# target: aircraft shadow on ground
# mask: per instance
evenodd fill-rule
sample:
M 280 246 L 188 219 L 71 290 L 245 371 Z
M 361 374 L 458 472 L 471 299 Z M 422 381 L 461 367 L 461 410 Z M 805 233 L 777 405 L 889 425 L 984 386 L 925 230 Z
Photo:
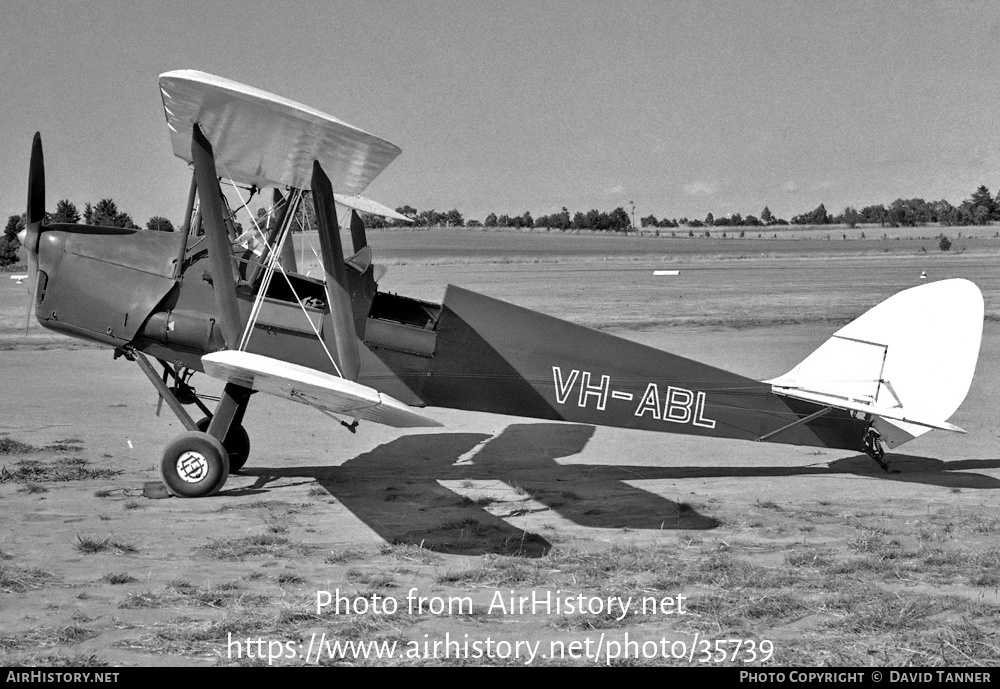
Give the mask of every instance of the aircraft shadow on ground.
M 604 477 L 655 479 L 732 478 L 811 476 L 852 474 L 875 479 L 924 484 L 950 488 L 1000 489 L 1000 480 L 986 474 L 966 473 L 970 470 L 1000 469 L 1000 460 L 961 460 L 948 462 L 932 458 L 900 454 L 887 454 L 886 459 L 890 465 L 890 472 L 883 471 L 868 455 L 861 454 L 817 464 L 781 467 L 769 466 L 685 466 L 663 467 L 639 466 L 600 466 L 600 475 Z
M 543 424 L 513 424 L 495 437 L 477 433 L 449 433 L 403 436 L 335 467 L 245 468 L 242 474 L 260 477 L 248 491 L 259 491 L 276 478 L 311 477 L 387 541 L 414 544 L 444 552 L 467 554 L 499 553 L 541 557 L 552 545 L 543 537 L 512 526 L 505 519 L 530 512 L 550 510 L 580 525 L 597 528 L 663 529 L 709 529 L 718 526 L 718 520 L 701 515 L 691 507 L 628 485 L 622 479 L 642 479 L 634 473 L 608 476 L 594 472 L 602 467 L 560 464 L 555 460 L 580 453 L 595 432 L 591 425 Z M 441 482 L 456 482 L 461 494 Z
M 886 454 L 892 472 L 887 473 L 875 465 L 867 455 L 861 454 L 831 462 L 828 467 L 832 473 L 852 473 L 901 482 L 918 483 L 950 488 L 987 489 L 1000 489 L 1000 480 L 986 474 L 966 473 L 973 470 L 986 470 L 1000 468 L 1000 460 L 974 459 L 947 461 L 925 457 L 902 454 Z
M 495 437 L 479 433 L 445 433 L 403 436 L 336 466 L 277 468 L 246 467 L 242 474 L 259 477 L 252 487 L 222 492 L 236 494 L 262 492 L 276 479 L 294 477 L 313 479 L 388 542 L 419 545 L 436 551 L 463 554 L 497 553 L 539 557 L 552 547 L 544 537 L 515 527 L 505 520 L 531 511 L 551 511 L 580 525 L 595 528 L 666 529 L 712 529 L 720 524 L 715 518 L 701 514 L 692 507 L 629 485 L 626 481 L 663 479 L 768 477 L 847 474 L 955 488 L 1000 489 L 1000 480 L 983 474 L 962 473 L 972 469 L 1000 469 L 1000 460 L 970 460 L 951 462 L 906 455 L 888 455 L 895 473 L 885 473 L 865 454 L 814 465 L 790 467 L 756 466 L 677 466 L 561 464 L 555 460 L 580 453 L 595 432 L 592 426 L 551 423 L 511 425 Z

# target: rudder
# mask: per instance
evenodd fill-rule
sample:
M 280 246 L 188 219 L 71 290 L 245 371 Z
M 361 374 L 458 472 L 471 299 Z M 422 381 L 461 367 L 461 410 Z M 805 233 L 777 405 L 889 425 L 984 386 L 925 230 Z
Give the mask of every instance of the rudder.
M 835 333 L 831 338 L 785 375 L 769 381 L 775 393 L 874 415 L 883 440 L 889 447 L 895 447 L 932 429 L 961 430 L 947 422 L 964 400 L 972 383 L 981 343 L 984 309 L 983 295 L 974 283 L 963 279 L 949 279 L 922 285 L 902 291 L 879 304 Z

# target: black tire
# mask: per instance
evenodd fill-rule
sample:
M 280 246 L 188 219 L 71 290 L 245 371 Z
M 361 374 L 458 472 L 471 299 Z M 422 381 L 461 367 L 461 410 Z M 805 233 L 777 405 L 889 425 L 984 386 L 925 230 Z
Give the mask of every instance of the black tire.
M 203 497 L 213 495 L 222 488 L 229 476 L 229 465 L 228 456 L 224 447 L 217 439 L 206 433 L 198 431 L 189 431 L 175 438 L 165 447 L 161 467 L 161 476 L 169 491 L 179 497 Z
M 223 444 L 228 456 L 230 474 L 238 473 L 248 460 L 250 449 L 250 440 L 247 432 L 241 424 L 231 425 Z M 211 419 L 206 416 L 196 423 L 198 431 L 207 432 Z

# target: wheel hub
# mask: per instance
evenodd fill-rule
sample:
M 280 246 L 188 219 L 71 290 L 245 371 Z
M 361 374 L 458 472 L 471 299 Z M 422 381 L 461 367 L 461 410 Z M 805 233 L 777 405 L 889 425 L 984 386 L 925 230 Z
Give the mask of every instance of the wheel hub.
M 208 473 L 209 469 L 209 464 L 205 456 L 198 452 L 192 451 L 186 451 L 180 455 L 176 463 L 177 473 L 182 480 L 188 483 L 197 483 L 204 479 Z

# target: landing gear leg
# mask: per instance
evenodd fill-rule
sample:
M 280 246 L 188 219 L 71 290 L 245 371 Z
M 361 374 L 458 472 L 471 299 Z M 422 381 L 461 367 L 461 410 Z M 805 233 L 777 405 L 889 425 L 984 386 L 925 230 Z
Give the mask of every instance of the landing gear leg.
M 248 433 L 241 423 L 237 423 L 234 419 L 224 440 L 223 445 L 228 455 L 230 471 L 231 474 L 238 473 L 245 464 L 249 456 L 250 444 Z M 213 417 L 205 417 L 197 422 L 197 426 L 200 431 L 207 432 Z
M 236 472 L 244 465 L 249 455 L 249 438 L 241 423 L 253 390 L 233 383 L 227 383 L 215 412 L 208 422 L 205 431 L 222 442 L 227 451 L 231 472 Z M 204 419 L 198 425 L 200 429 Z
M 870 421 L 864 433 L 863 444 L 864 452 L 877 462 L 882 469 L 888 473 L 890 473 L 889 463 L 884 459 L 885 452 L 881 440 L 881 435 Z
M 142 354 L 128 346 L 115 353 L 137 362 L 164 400 L 187 430 L 166 446 L 161 464 L 161 475 L 170 492 L 180 497 L 200 497 L 212 495 L 221 489 L 231 472 L 237 472 L 245 463 L 249 454 L 249 438 L 241 423 L 253 390 L 233 383 L 227 384 L 214 413 L 195 424 L 174 391 L 192 390 L 183 378 L 174 377 L 177 383 L 174 389 L 169 388 Z M 210 411 L 195 398 L 196 403 L 206 414 Z

